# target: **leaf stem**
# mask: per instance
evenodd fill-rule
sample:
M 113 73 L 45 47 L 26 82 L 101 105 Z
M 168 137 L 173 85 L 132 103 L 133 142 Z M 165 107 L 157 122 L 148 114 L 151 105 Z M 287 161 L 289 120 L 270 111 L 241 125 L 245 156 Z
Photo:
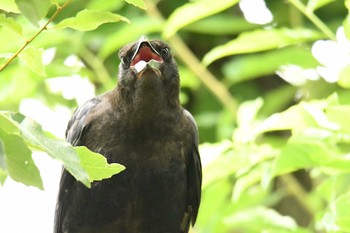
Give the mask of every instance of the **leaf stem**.
M 41 27 L 39 31 L 34 34 L 29 40 L 26 40 L 22 47 L 14 54 L 10 57 L 2 67 L 0 67 L 0 72 L 8 66 L 23 50 L 38 36 L 46 29 L 47 29 L 47 27 L 57 16 L 70 2 L 72 0 L 67 0 L 62 6 L 58 6 L 55 12 L 54 13 L 45 24 L 45 25 Z
M 333 40 L 337 39 L 336 38 L 335 34 L 330 30 L 328 26 L 321 21 L 312 11 L 308 10 L 304 4 L 299 0 L 289 0 L 289 2 L 306 16 L 313 24 L 329 38 Z
M 215 77 L 200 61 L 192 52 L 180 37 L 175 34 L 175 35 L 167 39 L 177 53 L 180 58 L 187 66 L 201 81 L 218 99 L 232 114 L 232 117 L 235 119 L 238 106 L 237 102 L 223 84 L 215 78 Z M 156 6 L 154 1 L 145 0 L 147 11 L 150 16 L 156 17 L 160 21 L 164 22 L 164 18 L 158 10 Z

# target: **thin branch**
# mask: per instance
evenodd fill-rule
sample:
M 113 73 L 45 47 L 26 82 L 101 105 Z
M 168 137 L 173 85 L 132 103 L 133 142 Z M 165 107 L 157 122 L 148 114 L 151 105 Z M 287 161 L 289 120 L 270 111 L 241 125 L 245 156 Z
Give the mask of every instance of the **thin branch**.
M 200 61 L 192 52 L 179 36 L 175 35 L 169 38 L 168 41 L 172 46 L 176 53 L 180 58 L 187 66 L 202 82 L 219 100 L 232 114 L 232 118 L 235 118 L 237 110 L 238 104 L 236 100 L 232 96 L 224 85 L 219 81 L 215 77 Z M 147 7 L 147 11 L 149 15 L 155 17 L 159 20 L 164 21 L 164 19 L 160 13 L 155 5 L 154 1 L 149 1 L 145 1 Z
M 289 2 L 305 15 L 314 25 L 328 37 L 333 40 L 337 39 L 336 38 L 334 33 L 329 29 L 327 25 L 322 22 L 312 11 L 308 10 L 304 4 L 299 0 L 289 0 Z
M 46 29 L 47 29 L 47 27 L 57 16 L 70 2 L 72 0 L 67 0 L 62 6 L 58 6 L 56 11 L 54 13 L 45 24 L 45 25 L 41 27 L 39 31 L 28 40 L 26 40 L 23 46 L 14 54 L 10 57 L 4 65 L 0 68 L 0 72 L 8 66 L 23 50 L 40 34 Z

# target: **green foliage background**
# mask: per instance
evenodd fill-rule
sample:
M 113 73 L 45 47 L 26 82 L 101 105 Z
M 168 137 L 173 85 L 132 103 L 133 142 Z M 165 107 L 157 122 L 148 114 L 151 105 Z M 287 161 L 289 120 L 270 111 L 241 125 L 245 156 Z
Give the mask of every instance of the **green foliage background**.
M 271 0 L 265 1 L 273 16 L 273 20 L 263 25 L 247 21 L 239 7 L 238 0 L 155 1 L 149 0 L 108 1 L 104 0 L 1 0 L 0 5 L 0 136 L 0 184 L 10 178 L 28 185 L 43 188 L 40 173 L 31 156 L 33 151 L 43 151 L 66 166 L 75 177 L 89 186 L 91 181 L 106 178 L 123 170 L 123 165 L 109 164 L 99 155 L 84 148 L 74 148 L 63 141 L 62 135 L 56 135 L 21 113 L 17 113 L 24 99 L 37 99 L 50 109 L 56 110 L 64 106 L 73 110 L 77 105 L 77 98 L 67 98 L 61 91 L 53 91 L 48 82 L 59 77 L 86 78 L 95 86 L 97 94 L 112 89 L 116 84 L 118 59 L 117 52 L 125 44 L 136 40 L 142 35 L 168 41 L 178 62 L 181 76 L 181 102 L 195 116 L 200 132 L 200 148 L 203 166 L 203 196 L 197 223 L 192 231 L 200 233 L 265 232 L 350 232 L 350 192 L 348 184 L 350 180 L 350 91 L 350 30 L 349 17 L 350 1 L 314 0 Z M 73 56 L 76 61 L 73 66 L 66 63 Z M 259 10 L 258 6 L 251 3 L 250 10 Z

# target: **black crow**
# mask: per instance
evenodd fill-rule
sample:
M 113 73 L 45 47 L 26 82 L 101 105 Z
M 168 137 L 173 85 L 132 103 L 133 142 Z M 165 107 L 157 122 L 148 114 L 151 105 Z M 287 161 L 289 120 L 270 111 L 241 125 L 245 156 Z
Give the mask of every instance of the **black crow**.
M 160 40 L 149 40 L 143 35 L 138 42 L 129 44 L 122 48 L 119 53 L 120 59 L 118 85 L 114 89 L 88 101 L 76 110 L 68 124 L 66 135 L 67 141 L 74 146 L 84 146 L 105 156 L 110 163 L 116 162 L 126 166 L 126 170 L 108 179 L 93 182 L 90 189 L 79 182 L 65 170 L 62 174 L 55 215 L 54 233 L 187 233 L 191 224 L 195 223 L 200 203 L 202 171 L 198 148 L 198 134 L 195 122 L 191 114 L 180 106 L 179 98 L 180 84 L 178 70 L 169 46 Z

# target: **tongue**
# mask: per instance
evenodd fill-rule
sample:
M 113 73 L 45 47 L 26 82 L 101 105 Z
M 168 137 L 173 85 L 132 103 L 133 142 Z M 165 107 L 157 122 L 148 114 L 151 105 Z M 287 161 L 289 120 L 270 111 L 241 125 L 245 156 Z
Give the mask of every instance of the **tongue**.
M 161 62 L 162 60 L 160 56 L 159 56 L 155 53 L 153 53 L 151 49 L 147 46 L 144 46 L 140 48 L 137 55 L 136 55 L 131 64 L 131 66 L 133 66 L 139 62 L 142 61 L 148 62 L 153 59 L 154 60 Z

